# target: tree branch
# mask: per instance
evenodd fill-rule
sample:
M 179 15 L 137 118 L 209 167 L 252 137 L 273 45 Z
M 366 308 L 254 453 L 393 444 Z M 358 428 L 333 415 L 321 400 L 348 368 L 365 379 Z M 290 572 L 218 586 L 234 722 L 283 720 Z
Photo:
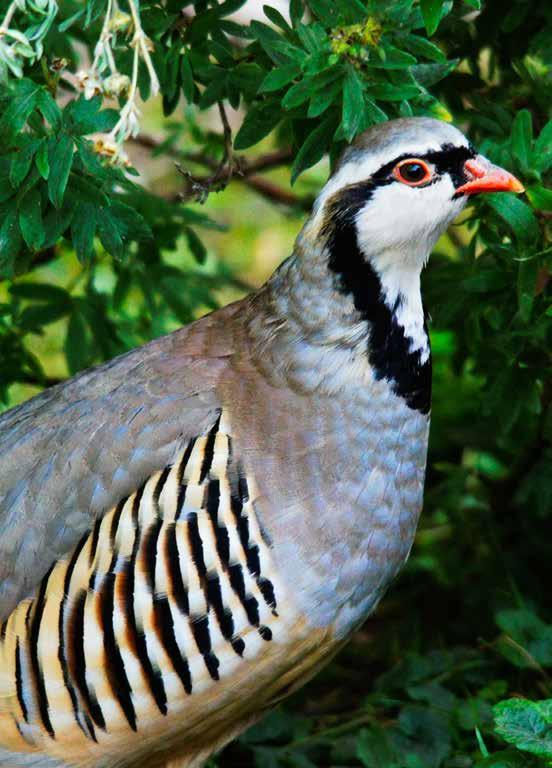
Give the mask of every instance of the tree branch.
M 310 210 L 313 200 L 311 196 L 299 196 L 270 181 L 257 176 L 258 173 L 286 165 L 293 157 L 291 149 L 285 148 L 268 153 L 250 161 L 243 156 L 234 156 L 235 167 L 239 169 L 239 173 L 231 175 L 233 179 L 239 181 L 270 201 L 306 211 Z M 167 147 L 167 154 L 182 163 L 190 163 L 199 165 L 214 171 L 214 175 L 194 180 L 198 186 L 206 185 L 217 175 L 217 171 L 221 166 L 214 158 L 201 152 L 189 152 L 171 147 Z M 131 140 L 137 145 L 152 150 L 159 149 L 164 143 L 151 135 L 141 134 Z

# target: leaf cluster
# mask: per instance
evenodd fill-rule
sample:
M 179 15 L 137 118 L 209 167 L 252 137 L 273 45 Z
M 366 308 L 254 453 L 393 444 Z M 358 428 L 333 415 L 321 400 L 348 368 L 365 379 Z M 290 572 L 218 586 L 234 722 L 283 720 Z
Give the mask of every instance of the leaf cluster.
M 231 296 L 239 282 L 233 268 L 202 241 L 215 222 L 179 197 L 179 184 L 168 170 L 157 188 L 148 189 L 150 156 L 170 169 L 175 158 L 184 166 L 189 184 L 206 192 L 233 184 L 210 208 L 238 225 L 241 216 L 253 226 L 254 213 L 242 199 L 243 184 L 292 213 L 306 204 L 297 189 L 316 190 L 320 176 L 286 187 L 327 154 L 333 164 L 342 148 L 369 125 L 392 117 L 425 114 L 454 119 L 486 156 L 520 176 L 526 196 L 492 195 L 474 201 L 461 222 L 439 244 L 423 276 L 425 300 L 432 317 L 434 394 L 425 506 L 416 545 L 402 578 L 351 644 L 317 680 L 212 761 L 219 766 L 394 768 L 541 768 L 552 763 L 551 727 L 552 610 L 549 549 L 552 502 L 552 188 L 552 16 L 548 4 L 506 0 L 395 0 L 290 0 L 285 15 L 268 3 L 253 21 L 243 20 L 244 0 L 197 0 L 185 8 L 176 0 L 140 3 L 141 24 L 153 45 L 152 60 L 161 84 L 163 137 L 140 136 L 130 145 L 142 175 L 109 161 L 107 140 L 125 105 L 124 93 L 107 105 L 101 94 L 87 100 L 67 75 L 92 61 L 106 10 L 106 0 L 65 0 L 42 43 L 41 59 L 30 60 L 22 78 L 12 79 L 0 89 L 0 394 L 6 406 L 62 378 L 184 324 Z M 128 77 L 132 74 L 131 35 L 119 34 L 116 59 Z M 239 110 L 236 129 L 218 123 L 220 104 Z M 137 89 L 147 99 L 150 79 L 140 69 Z M 285 171 L 261 175 L 283 162 Z M 217 116 L 205 122 L 200 113 L 211 110 Z M 202 169 L 198 179 L 187 168 Z M 269 226 L 260 216 L 259 232 Z

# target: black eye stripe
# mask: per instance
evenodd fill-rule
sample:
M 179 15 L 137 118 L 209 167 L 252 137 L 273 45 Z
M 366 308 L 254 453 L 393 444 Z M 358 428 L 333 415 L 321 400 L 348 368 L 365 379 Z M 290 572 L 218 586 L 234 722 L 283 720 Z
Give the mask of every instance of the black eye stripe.
M 466 181 L 463 174 L 463 167 L 466 160 L 475 157 L 476 152 L 473 146 L 456 146 L 452 144 L 443 144 L 440 149 L 422 153 L 411 152 L 404 153 L 382 166 L 373 174 L 372 178 L 374 185 L 389 183 L 392 172 L 396 165 L 403 160 L 411 158 L 414 160 L 418 158 L 434 165 L 438 175 L 449 173 L 456 188 Z

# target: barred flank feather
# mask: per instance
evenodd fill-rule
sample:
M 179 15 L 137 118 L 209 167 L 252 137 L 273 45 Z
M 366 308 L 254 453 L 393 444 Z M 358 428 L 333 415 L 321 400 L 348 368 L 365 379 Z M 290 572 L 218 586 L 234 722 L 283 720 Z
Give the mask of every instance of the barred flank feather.
M 268 643 L 287 641 L 297 615 L 289 606 L 280 617 L 281 587 L 274 573 L 269 550 L 257 523 L 247 478 L 232 458 L 231 438 L 220 415 L 210 431 L 190 441 L 173 464 L 156 473 L 96 523 L 68 558 L 52 564 L 33 599 L 20 603 L 3 626 L 0 641 L 0 745 L 18 752 L 38 750 L 80 763 L 85 755 L 114 753 L 133 732 L 151 738 L 157 722 L 164 724 L 184 709 L 190 698 L 229 678 L 242 663 L 251 662 Z

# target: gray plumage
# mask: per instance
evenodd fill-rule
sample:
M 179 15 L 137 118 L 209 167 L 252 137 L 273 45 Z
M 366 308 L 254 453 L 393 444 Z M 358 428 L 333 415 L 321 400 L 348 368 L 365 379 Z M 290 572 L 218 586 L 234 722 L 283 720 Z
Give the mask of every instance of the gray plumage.
M 427 408 L 411 406 L 429 366 L 429 350 L 419 289 L 419 273 L 435 240 L 466 202 L 455 198 L 453 179 L 436 165 L 437 183 L 415 191 L 387 179 L 376 183 L 378 168 L 403 155 L 430 155 L 455 148 L 464 157 L 474 154 L 463 136 L 454 127 L 428 119 L 408 119 L 374 127 L 347 150 L 298 238 L 293 255 L 258 292 L 193 324 L 49 390 L 0 417 L 0 621 L 34 589 L 52 561 L 66 557 L 93 523 L 158 472 L 173 465 L 191 439 L 215 429 L 222 412 L 232 438 L 227 470 L 247 477 L 255 488 L 252 500 L 262 538 L 287 595 L 311 631 L 329 632 L 337 645 L 371 612 L 408 555 L 421 509 L 429 423 Z M 382 329 L 400 340 L 400 349 L 377 337 Z M 358 206 L 350 220 L 342 201 L 351 199 Z M 354 241 L 355 254 L 338 251 Z M 374 280 L 375 293 L 358 282 Z M 38 758 L 37 768 L 50 768 L 46 758 Z M 384 358 L 404 355 L 404 362 Z M 228 727 L 229 739 L 237 726 Z

